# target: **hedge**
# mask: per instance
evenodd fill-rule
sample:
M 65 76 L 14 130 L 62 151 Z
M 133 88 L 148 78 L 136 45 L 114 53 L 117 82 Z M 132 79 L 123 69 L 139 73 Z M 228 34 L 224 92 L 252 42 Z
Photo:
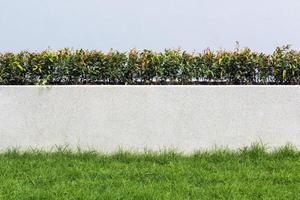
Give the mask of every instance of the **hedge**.
M 296 84 L 300 84 L 300 52 L 293 50 L 288 46 L 279 47 L 271 54 L 267 54 L 254 52 L 247 48 L 243 49 L 238 48 L 233 51 L 226 51 L 222 50 L 214 52 L 208 49 L 200 53 L 191 53 L 179 50 L 166 50 L 163 52 L 156 52 L 147 50 L 141 51 L 134 49 L 127 52 L 121 52 L 113 50 L 106 53 L 98 51 L 64 49 L 56 51 L 52 51 L 32 52 L 24 51 L 17 53 L 0 53 L 0 85 L 24 85 L 45 84 L 49 85 L 96 84 Z

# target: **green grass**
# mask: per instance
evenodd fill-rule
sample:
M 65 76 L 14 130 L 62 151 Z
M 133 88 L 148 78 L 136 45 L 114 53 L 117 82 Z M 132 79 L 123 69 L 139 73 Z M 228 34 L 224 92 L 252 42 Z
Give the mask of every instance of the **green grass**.
M 141 154 L 137 153 L 119 152 L 112 155 L 107 155 L 94 152 L 74 152 L 62 149 L 50 153 L 35 150 L 24 152 L 20 152 L 16 150 L 7 151 L 0 154 L 0 199 L 82 199 L 86 200 L 93 199 L 176 199 L 286 199 L 294 200 L 300 198 L 300 152 L 289 146 L 284 147 L 268 153 L 262 146 L 256 145 L 255 146 L 237 151 L 220 150 L 205 152 L 199 152 L 189 156 L 171 152 L 164 152 L 158 153 L 148 152 Z

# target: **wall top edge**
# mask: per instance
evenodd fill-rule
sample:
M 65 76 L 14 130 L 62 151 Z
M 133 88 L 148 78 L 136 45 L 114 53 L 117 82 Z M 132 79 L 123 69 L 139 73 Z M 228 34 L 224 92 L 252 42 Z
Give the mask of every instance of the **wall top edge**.
M 278 88 L 300 88 L 300 85 L 0 85 L 0 88 Z

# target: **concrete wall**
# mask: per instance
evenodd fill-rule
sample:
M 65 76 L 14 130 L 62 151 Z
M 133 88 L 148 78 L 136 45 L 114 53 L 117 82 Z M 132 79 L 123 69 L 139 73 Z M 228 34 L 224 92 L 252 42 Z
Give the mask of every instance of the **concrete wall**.
M 49 87 L 33 86 L 1 86 L 0 91 L 0 149 L 15 147 L 23 149 L 34 147 L 48 149 L 57 145 L 66 145 L 86 149 L 90 148 L 107 152 L 115 151 L 120 147 L 125 149 L 142 150 L 146 148 L 154 150 L 165 148 L 175 148 L 187 152 L 205 148 L 211 148 L 216 146 L 223 147 L 236 148 L 260 141 L 271 147 L 281 146 L 290 142 L 300 148 L 300 86 L 53 86 Z

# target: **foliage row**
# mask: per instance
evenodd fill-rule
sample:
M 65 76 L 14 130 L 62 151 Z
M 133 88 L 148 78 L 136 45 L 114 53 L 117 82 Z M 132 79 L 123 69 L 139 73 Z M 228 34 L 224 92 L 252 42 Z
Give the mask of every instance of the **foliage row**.
M 163 52 L 156 52 L 147 50 L 141 51 L 134 49 L 124 53 L 112 50 L 106 53 L 98 51 L 79 50 L 73 51 L 69 49 L 64 49 L 53 52 L 53 51 L 32 52 L 24 51 L 17 53 L 0 53 L 0 85 L 7 85 L 58 84 L 56 85 L 73 84 L 300 84 L 300 52 L 290 49 L 288 45 L 275 50 L 272 54 L 266 54 L 254 52 L 249 49 L 237 49 L 233 51 L 226 51 L 222 50 L 214 52 L 208 49 L 200 53 L 190 53 L 179 50 L 166 50 Z

